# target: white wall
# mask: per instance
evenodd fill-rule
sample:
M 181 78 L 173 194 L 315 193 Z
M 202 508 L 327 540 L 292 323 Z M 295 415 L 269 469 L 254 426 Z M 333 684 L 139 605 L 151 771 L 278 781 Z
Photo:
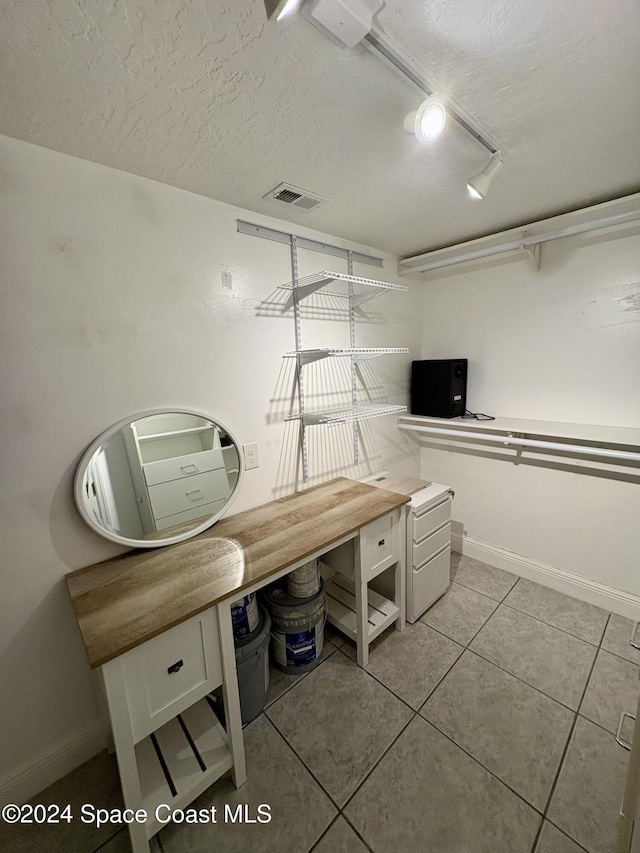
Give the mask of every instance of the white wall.
M 0 136 L 3 281 L 2 331 L 3 405 L 2 533 L 3 549 L 0 678 L 3 699 L 0 708 L 0 794 L 7 800 L 29 796 L 97 751 L 105 741 L 98 723 L 88 664 L 63 581 L 63 574 L 122 552 L 84 526 L 71 500 L 74 470 L 85 447 L 108 426 L 126 416 L 149 409 L 176 406 L 212 413 L 243 443 L 259 442 L 260 468 L 246 473 L 233 512 L 256 505 L 301 487 L 297 461 L 297 422 L 282 422 L 292 405 L 293 361 L 281 357 L 296 346 L 291 312 L 282 314 L 279 285 L 291 279 L 288 246 L 236 233 L 237 217 L 349 247 L 343 241 L 248 213 L 216 201 Z M 379 359 L 365 369 L 372 395 L 407 403 L 409 362 L 420 350 L 419 288 L 408 294 L 386 294 L 370 306 L 366 320 L 357 324 L 358 344 L 412 346 L 412 354 Z M 384 466 L 403 473 L 415 472 L 419 457 L 412 441 L 396 430 L 394 417 L 365 423 L 361 464 L 352 465 L 350 431 L 321 429 L 311 443 L 312 483 L 337 475 L 358 476 Z M 348 345 L 348 333 L 332 308 L 325 319 L 311 322 L 306 346 L 324 342 Z M 325 268 L 346 272 L 346 262 L 310 252 L 300 252 L 300 276 Z M 383 269 L 358 265 L 355 274 L 395 281 L 396 260 L 387 256 Z M 334 379 L 326 366 L 324 378 Z
M 576 237 L 545 244 L 540 272 L 527 259 L 506 259 L 464 270 L 460 267 L 424 282 L 424 358 L 469 357 L 468 409 L 504 417 L 629 427 L 640 427 L 640 237 L 635 227 L 616 237 Z M 463 552 L 638 618 L 640 583 L 640 470 L 613 465 L 589 464 L 524 452 L 516 465 L 513 451 L 465 449 L 431 440 L 422 446 L 422 475 L 455 487 L 454 511 L 456 543 Z M 632 595 L 619 597 L 598 585 Z

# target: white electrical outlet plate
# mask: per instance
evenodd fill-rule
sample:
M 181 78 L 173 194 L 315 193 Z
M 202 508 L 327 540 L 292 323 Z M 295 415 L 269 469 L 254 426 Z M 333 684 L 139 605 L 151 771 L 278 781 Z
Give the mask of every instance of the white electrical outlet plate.
M 243 451 L 245 467 L 245 470 L 251 470 L 259 467 L 258 443 L 243 444 Z

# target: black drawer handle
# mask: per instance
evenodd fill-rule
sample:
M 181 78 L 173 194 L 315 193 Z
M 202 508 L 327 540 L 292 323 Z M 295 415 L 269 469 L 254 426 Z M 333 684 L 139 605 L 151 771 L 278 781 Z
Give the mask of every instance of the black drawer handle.
M 181 659 L 172 665 L 168 667 L 167 671 L 169 675 L 170 674 L 176 673 L 181 669 L 184 664 L 183 660 Z
M 384 539 L 379 540 L 378 545 L 380 547 L 384 545 L 385 543 L 385 539 L 383 538 Z

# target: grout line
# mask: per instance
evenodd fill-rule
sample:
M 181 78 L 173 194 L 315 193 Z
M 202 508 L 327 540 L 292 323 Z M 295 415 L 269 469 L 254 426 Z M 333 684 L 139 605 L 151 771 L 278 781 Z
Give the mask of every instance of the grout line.
M 555 702 L 573 713 L 577 713 L 576 709 L 572 708 L 559 700 L 555 697 L 549 695 L 539 688 L 531 684 L 519 676 L 484 655 L 475 649 L 471 649 L 470 645 L 494 614 L 491 614 L 480 629 L 463 649 L 476 655 L 485 661 L 495 666 L 502 671 L 549 699 Z M 446 638 L 461 645 L 460 643 L 437 629 L 432 629 Z M 452 666 L 463 656 L 461 654 L 456 660 Z
M 595 648 L 599 648 L 599 643 L 594 643 L 576 635 L 567 630 L 563 629 L 544 619 L 543 619 L 504 601 L 502 604 L 513 611 L 520 613 L 538 622 L 561 632 L 564 634 Z M 608 613 L 607 622 L 610 615 Z
M 342 810 L 346 809 L 349 804 L 379 765 L 384 758 L 396 743 L 396 742 L 418 715 L 418 712 L 412 710 L 412 715 L 405 724 L 404 724 L 388 746 L 383 752 L 351 794 L 345 803 Z
M 574 734 L 578 719 L 580 715 L 576 710 L 569 735 L 566 742 L 547 800 L 543 814 L 543 820 L 545 820 L 556 790 L 558 781 L 565 762 L 568 751 Z M 595 665 L 597 653 L 592 663 L 578 706 L 580 708 L 584 699 Z M 567 836 L 574 840 L 572 836 L 564 830 L 562 830 Z
M 348 826 L 350 826 L 353 831 L 361 841 L 369 853 L 374 853 L 373 848 L 369 845 L 365 839 L 361 834 L 355 827 L 346 815 L 342 812 L 342 816 Z
M 312 845 L 306 853 L 313 853 L 313 851 L 317 849 L 318 846 L 325 837 L 329 831 L 335 824 L 340 817 L 341 812 L 338 812 L 323 831 L 319 837 Z
M 109 836 L 109 838 L 100 843 L 98 847 L 92 848 L 92 853 L 99 853 L 100 850 L 102 850 L 122 832 L 126 834 L 128 840 L 129 838 L 129 834 L 128 827 L 124 824 L 118 824 L 118 828 L 113 835 Z
M 445 678 L 464 652 L 465 647 L 458 643 L 462 650 L 455 659 L 449 666 L 446 671 L 437 682 L 435 686 L 430 690 L 426 697 L 421 703 L 417 710 L 412 706 L 402 697 L 386 684 L 382 681 L 373 673 L 362 667 L 360 667 L 363 671 L 400 701 L 415 714 L 419 712 L 420 709 Z M 357 662 L 341 649 L 339 649 L 350 661 L 358 666 Z M 448 639 L 446 635 L 441 635 Z
M 341 811 L 340 807 L 331 794 L 326 789 L 296 750 L 289 741 L 273 720 L 266 715 L 266 713 L 262 712 L 266 719 L 276 732 L 282 739 L 288 748 L 300 762 L 304 768 L 318 786 L 321 792 L 329 799 L 331 803 L 339 812 Z
M 571 707 L 537 687 L 531 684 L 524 679 L 484 655 L 475 649 L 468 648 L 467 650 L 471 652 L 516 679 L 547 698 L 555 702 L 562 707 L 574 714 L 578 713 L 577 709 Z M 585 683 L 585 689 L 588 684 L 590 673 Z M 596 656 L 594 654 L 594 659 L 593 663 L 595 663 Z
M 521 794 L 513 788 L 493 771 L 484 765 L 479 759 L 458 743 L 449 735 L 438 727 L 435 723 L 419 714 L 422 720 L 433 728 L 450 742 L 454 746 L 462 752 L 498 782 L 510 791 L 516 796 L 532 810 L 542 817 L 543 815 L 539 808 L 535 806 L 530 802 Z

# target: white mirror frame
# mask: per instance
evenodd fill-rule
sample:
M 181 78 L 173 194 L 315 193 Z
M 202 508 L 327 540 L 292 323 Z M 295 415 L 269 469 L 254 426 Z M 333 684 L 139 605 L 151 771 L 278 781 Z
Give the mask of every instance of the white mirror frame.
M 90 444 L 79 462 L 74 479 L 74 495 L 76 506 L 82 518 L 92 530 L 110 541 L 133 548 L 155 548 L 168 546 L 191 538 L 203 532 L 213 525 L 226 513 L 238 494 L 244 474 L 244 465 L 241 446 L 227 427 L 218 420 L 214 420 L 210 415 L 197 410 L 179 407 L 170 407 L 144 411 L 122 419 L 103 432 Z M 99 525 L 87 511 L 83 500 L 85 475 L 90 461 L 97 450 L 108 440 L 115 435 L 125 426 L 146 417 L 171 413 L 186 414 L 197 416 L 209 421 L 220 428 L 228 437 L 236 448 L 238 457 L 238 477 L 233 490 L 224 506 L 198 526 L 176 535 L 151 541 L 124 537 Z

